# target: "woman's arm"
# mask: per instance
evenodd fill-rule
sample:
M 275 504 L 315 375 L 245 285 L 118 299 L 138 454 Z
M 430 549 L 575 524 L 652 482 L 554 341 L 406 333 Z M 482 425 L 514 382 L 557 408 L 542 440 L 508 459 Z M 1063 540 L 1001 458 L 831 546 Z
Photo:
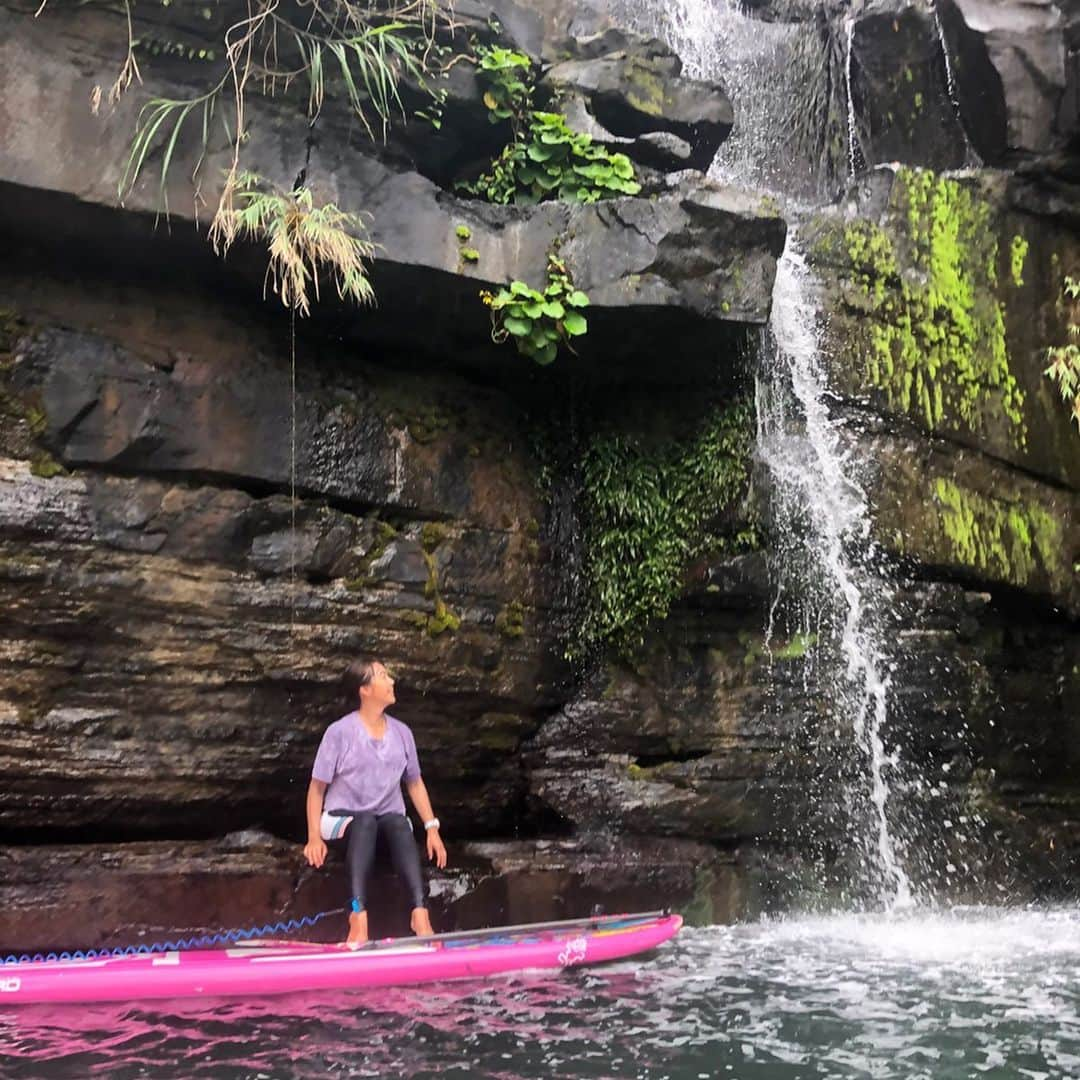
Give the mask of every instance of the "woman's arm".
M 323 810 L 325 792 L 329 784 L 312 778 L 309 785 L 306 800 L 306 815 L 308 830 L 308 840 L 304 850 L 305 859 L 314 867 L 321 868 L 326 858 L 327 848 L 321 836 L 320 820 Z
M 427 822 L 435 818 L 428 792 L 421 777 L 413 781 L 407 781 L 405 786 L 410 798 L 422 821 Z M 439 868 L 445 868 L 447 861 L 447 854 L 439 833 L 439 827 L 434 827 L 426 830 L 426 844 L 428 857 L 436 862 Z

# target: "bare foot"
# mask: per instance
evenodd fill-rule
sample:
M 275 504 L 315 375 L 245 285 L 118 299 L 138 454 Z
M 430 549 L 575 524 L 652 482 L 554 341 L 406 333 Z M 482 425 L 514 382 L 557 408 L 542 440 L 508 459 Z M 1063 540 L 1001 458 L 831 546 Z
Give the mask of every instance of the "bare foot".
M 416 908 L 412 910 L 410 923 L 412 931 L 418 936 L 430 936 L 434 934 L 428 910 L 427 908 Z
M 368 942 L 368 920 L 367 911 L 362 912 L 353 912 L 349 914 L 349 931 L 345 944 L 355 948 Z

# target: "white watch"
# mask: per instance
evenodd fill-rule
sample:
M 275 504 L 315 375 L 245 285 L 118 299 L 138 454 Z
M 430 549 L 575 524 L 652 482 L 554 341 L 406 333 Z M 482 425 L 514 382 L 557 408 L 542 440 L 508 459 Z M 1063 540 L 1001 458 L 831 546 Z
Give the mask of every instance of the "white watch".
M 425 830 L 438 829 L 440 826 L 440 822 L 437 817 L 423 823 Z

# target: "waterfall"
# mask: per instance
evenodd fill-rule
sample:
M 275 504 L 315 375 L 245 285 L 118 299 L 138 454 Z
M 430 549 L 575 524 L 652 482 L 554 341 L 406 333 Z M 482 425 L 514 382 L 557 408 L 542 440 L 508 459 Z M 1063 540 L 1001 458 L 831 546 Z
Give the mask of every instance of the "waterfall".
M 709 172 L 712 179 L 776 193 L 792 193 L 809 198 L 829 197 L 830 180 L 823 165 L 823 147 L 829 141 L 827 131 L 829 103 L 819 99 L 818 91 L 827 84 L 828 43 L 805 24 L 763 21 L 745 14 L 737 0 L 675 0 L 663 5 L 633 0 L 612 0 L 621 23 L 642 34 L 661 38 L 682 58 L 686 75 L 720 84 L 733 103 L 734 128 L 720 148 Z
M 937 3 L 932 1 L 931 8 L 936 32 L 943 56 L 948 97 L 956 113 L 958 120 L 960 117 L 960 106 L 957 94 L 952 63 L 940 18 Z
M 827 719 L 804 712 L 805 728 L 820 728 L 819 751 L 830 777 L 814 795 L 815 813 L 826 816 L 831 841 L 854 853 L 857 866 L 843 882 L 844 889 L 892 910 L 912 905 L 914 890 L 905 867 L 927 854 L 914 848 L 925 831 L 900 801 L 924 790 L 924 777 L 905 776 L 889 729 L 896 725 L 884 616 L 894 608 L 893 586 L 878 568 L 862 471 L 852 446 L 854 432 L 829 411 L 830 395 L 819 343 L 814 282 L 792 231 L 777 269 L 770 329 L 763 350 L 765 361 L 758 382 L 758 455 L 770 478 L 773 545 L 772 570 L 778 588 L 768 615 L 770 640 L 775 620 L 787 619 L 790 629 L 818 639 L 807 661 L 806 695 L 825 694 Z M 663 6 L 636 0 L 615 0 L 621 19 L 640 32 L 661 37 L 682 57 L 688 75 L 720 82 L 732 100 L 736 124 L 709 171 L 712 179 L 768 190 L 783 197 L 791 217 L 797 200 L 829 198 L 829 164 L 820 147 L 843 140 L 846 113 L 847 160 L 835 163 L 853 177 L 862 165 L 853 88 L 855 19 L 844 18 L 842 35 L 810 23 L 768 22 L 745 15 L 736 0 L 672 0 Z
M 857 123 L 852 85 L 852 72 L 855 19 L 849 16 L 845 21 L 845 34 L 846 44 L 844 68 L 845 87 L 847 107 L 847 120 L 849 176 L 853 178 L 857 171 L 857 152 L 858 146 Z
M 855 834 L 869 824 L 867 879 L 877 886 L 880 901 L 890 908 L 906 907 L 912 903 L 912 886 L 900 862 L 900 845 L 890 824 L 888 770 L 897 763 L 886 751 L 882 734 L 888 717 L 888 666 L 878 614 L 891 604 L 889 584 L 872 570 L 874 558 L 867 501 L 860 484 L 859 465 L 845 444 L 843 424 L 829 415 L 827 387 L 820 357 L 810 274 L 792 231 L 777 269 L 771 326 L 771 360 L 758 388 L 758 452 L 772 479 L 772 531 L 777 539 L 773 560 L 778 581 L 797 579 L 801 595 L 796 602 L 806 611 L 811 608 L 822 651 L 837 655 L 836 670 L 817 673 L 829 690 L 831 711 L 840 736 L 832 752 L 842 752 L 848 742 L 842 731 L 847 725 L 851 743 L 861 757 L 863 790 L 849 793 L 858 810 L 849 830 Z

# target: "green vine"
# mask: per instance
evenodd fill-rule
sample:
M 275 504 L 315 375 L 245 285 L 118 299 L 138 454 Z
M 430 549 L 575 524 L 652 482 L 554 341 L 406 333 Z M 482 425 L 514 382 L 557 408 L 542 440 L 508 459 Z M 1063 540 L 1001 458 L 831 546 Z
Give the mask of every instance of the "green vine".
M 583 292 L 575 288 L 565 262 L 554 250 L 548 254 L 546 286 L 542 292 L 517 279 L 495 294 L 481 290 L 481 299 L 491 310 L 493 340 L 498 344 L 512 338 L 520 353 L 541 365 L 548 365 L 555 360 L 560 342 L 574 352 L 571 339 L 587 333 L 587 321 L 579 310 L 589 305 L 589 297 Z
M 624 435 L 595 436 L 584 455 L 582 465 L 588 594 L 578 640 L 571 645 L 571 653 L 583 654 L 608 641 L 625 653 L 640 646 L 650 623 L 665 616 L 681 591 L 689 561 L 704 554 L 744 550 L 755 543 L 754 529 L 745 527 L 733 534 L 717 523 L 744 493 L 748 482 L 753 425 L 751 404 L 743 399 L 714 410 L 691 440 L 668 440 L 648 448 Z
M 590 203 L 604 197 L 639 194 L 640 190 L 631 161 L 623 153 L 612 153 L 585 134 L 572 131 L 561 113 L 534 110 L 531 64 L 527 56 L 506 49 L 479 47 L 479 74 L 489 86 L 483 97 L 491 122 L 511 121 L 513 137 L 486 172 L 475 181 L 460 185 L 462 189 L 496 203 L 534 204 L 547 198 L 571 202 Z
M 1057 385 L 1062 399 L 1070 409 L 1072 418 L 1080 428 L 1080 346 L 1076 343 L 1080 336 L 1080 314 L 1077 310 L 1080 297 L 1080 279 L 1066 275 L 1063 285 L 1063 297 L 1070 301 L 1071 312 L 1068 324 L 1068 334 L 1073 340 L 1064 345 L 1048 348 L 1047 355 L 1050 363 L 1043 373 Z

